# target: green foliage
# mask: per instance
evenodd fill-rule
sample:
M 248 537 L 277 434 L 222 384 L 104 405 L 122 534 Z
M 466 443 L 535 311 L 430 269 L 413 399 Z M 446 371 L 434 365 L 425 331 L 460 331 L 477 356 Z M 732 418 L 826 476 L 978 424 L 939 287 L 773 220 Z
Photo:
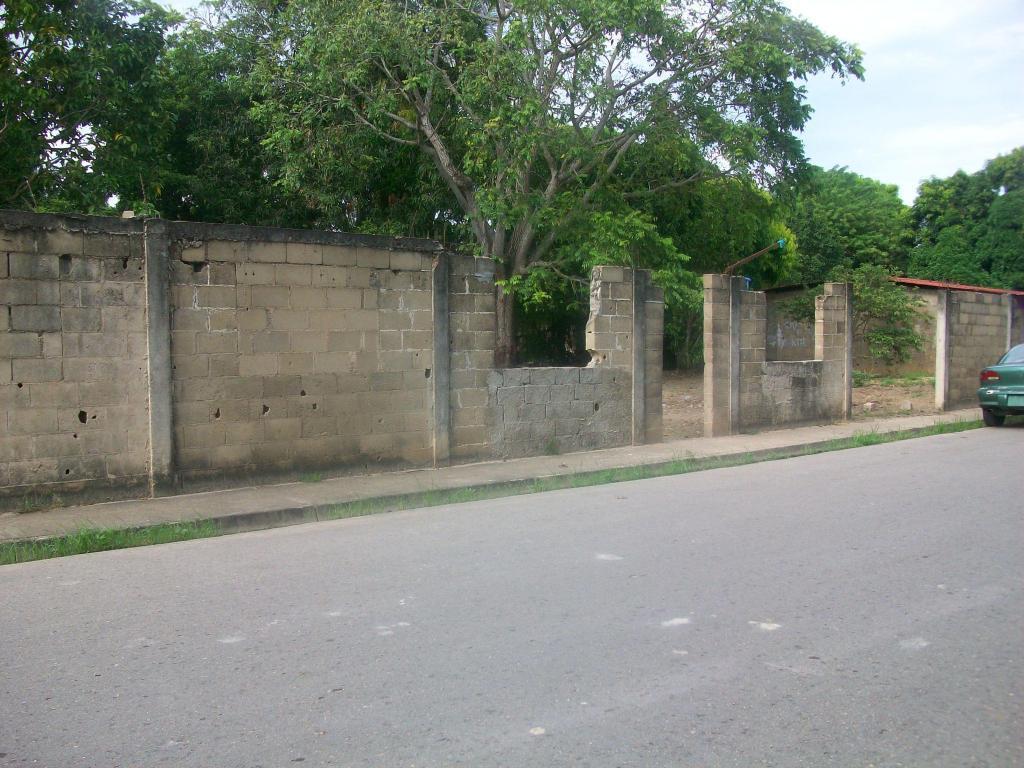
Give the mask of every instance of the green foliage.
M 841 168 L 823 169 L 813 168 L 805 184 L 798 193 L 788 220 L 799 242 L 798 265 L 791 276 L 795 281 L 806 284 L 820 284 L 835 268 L 855 268 L 863 264 L 872 264 L 900 270 L 905 268 L 910 240 L 909 211 L 900 199 L 896 185 L 887 185 Z
M 261 0 L 237 0 L 229 5 L 238 25 L 263 53 L 254 71 L 261 99 L 252 112 L 267 127 L 265 146 L 280 159 L 282 185 L 324 203 L 347 187 L 335 185 L 332 158 L 348 167 L 361 151 L 371 158 L 372 183 L 380 184 L 380 142 L 390 143 L 403 182 L 429 167 L 445 194 L 431 197 L 433 220 L 415 222 L 424 229 L 442 224 L 496 262 L 504 280 L 543 270 L 564 281 L 598 256 L 614 263 L 632 262 L 648 242 L 664 251 L 668 237 L 644 202 L 724 173 L 768 184 L 792 177 L 804 162 L 796 133 L 810 116 L 799 82 L 825 70 L 839 77 L 861 76 L 860 52 L 795 18 L 773 0 L 612 0 L 462 3 L 397 4 L 387 0 L 295 0 L 287 4 L 267 4 Z M 516 295 L 545 283 L 524 280 L 504 283 Z M 503 353 L 510 328 L 499 326 L 499 359 Z M 663 162 L 655 162 L 648 148 L 657 145 Z
M 0 156 L 0 205 L 60 209 L 75 207 L 91 210 L 105 205 L 90 188 L 97 175 L 90 170 L 103 148 L 115 144 L 135 148 L 145 143 L 148 129 L 159 119 L 155 63 L 164 46 L 164 34 L 177 17 L 147 0 L 7 0 L 0 15 L 0 134 L 3 150 Z
M 960 171 L 946 179 L 932 178 L 922 184 L 912 210 L 915 243 L 907 273 L 916 277 L 998 287 L 1024 288 L 1024 146 L 988 162 L 982 170 L 972 175 Z
M 920 303 L 905 288 L 889 279 L 894 274 L 885 267 L 864 263 L 857 268 L 841 267 L 834 268 L 828 277 L 830 281 L 851 283 L 853 287 L 854 317 L 854 336 L 866 340 L 870 356 L 888 364 L 905 362 L 912 352 L 922 348 L 924 338 L 914 329 Z M 780 308 L 787 316 L 802 322 L 814 322 L 814 297 L 822 291 L 818 288 L 807 290 L 803 296 L 781 303 Z

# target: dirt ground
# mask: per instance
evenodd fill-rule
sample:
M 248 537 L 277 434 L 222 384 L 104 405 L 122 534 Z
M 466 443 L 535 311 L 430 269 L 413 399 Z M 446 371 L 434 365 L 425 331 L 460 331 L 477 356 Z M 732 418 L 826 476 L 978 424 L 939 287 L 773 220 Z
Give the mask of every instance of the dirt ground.
M 913 379 L 873 377 L 866 383 L 853 389 L 853 421 L 888 416 L 935 413 L 933 380 L 929 379 Z M 703 436 L 703 372 L 683 372 L 665 371 L 663 382 L 663 412 L 664 434 L 666 440 Z

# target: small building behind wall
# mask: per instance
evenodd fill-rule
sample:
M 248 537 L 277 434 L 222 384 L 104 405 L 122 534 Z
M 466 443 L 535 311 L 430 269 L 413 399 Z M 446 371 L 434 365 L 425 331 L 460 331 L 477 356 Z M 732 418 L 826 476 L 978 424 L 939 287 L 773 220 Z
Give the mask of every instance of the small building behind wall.
M 716 436 L 781 426 L 849 419 L 852 399 L 852 299 L 850 285 L 842 283 L 826 283 L 823 295 L 816 298 L 814 360 L 769 360 L 767 353 L 767 304 L 764 292 L 744 290 L 744 278 L 710 274 L 704 276 L 704 383 L 705 435 Z

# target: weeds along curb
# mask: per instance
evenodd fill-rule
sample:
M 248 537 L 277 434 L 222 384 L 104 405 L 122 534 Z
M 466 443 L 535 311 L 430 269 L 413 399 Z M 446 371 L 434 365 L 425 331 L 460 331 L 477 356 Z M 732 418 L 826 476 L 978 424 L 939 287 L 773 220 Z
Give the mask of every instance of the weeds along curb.
M 557 475 L 448 489 L 442 489 L 328 504 L 303 506 L 240 514 L 225 517 L 124 529 L 86 529 L 62 536 L 0 543 L 0 566 L 50 558 L 213 537 L 233 533 L 315 522 L 343 519 L 409 509 L 429 507 L 684 474 L 881 444 L 914 438 L 967 431 L 981 426 L 981 421 L 956 421 L 908 430 L 878 433 L 872 432 L 785 448 L 771 449 L 714 457 L 677 459 L 659 463 Z

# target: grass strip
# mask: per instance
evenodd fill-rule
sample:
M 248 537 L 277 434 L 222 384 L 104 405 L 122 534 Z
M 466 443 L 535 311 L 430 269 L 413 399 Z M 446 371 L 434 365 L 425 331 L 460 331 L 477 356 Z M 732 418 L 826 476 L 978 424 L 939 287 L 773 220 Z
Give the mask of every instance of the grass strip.
M 315 519 L 320 521 L 350 518 L 401 510 L 464 503 L 520 495 L 677 475 L 888 443 L 914 438 L 961 432 L 981 427 L 981 421 L 957 421 L 937 424 L 919 429 L 891 432 L 864 432 L 845 438 L 789 448 L 716 457 L 679 459 L 661 463 L 552 476 L 452 489 L 442 489 L 339 503 L 316 509 Z M 0 565 L 73 555 L 212 537 L 238 530 L 227 521 L 212 520 L 166 524 L 127 529 L 83 529 L 71 534 L 44 539 L 0 543 Z

